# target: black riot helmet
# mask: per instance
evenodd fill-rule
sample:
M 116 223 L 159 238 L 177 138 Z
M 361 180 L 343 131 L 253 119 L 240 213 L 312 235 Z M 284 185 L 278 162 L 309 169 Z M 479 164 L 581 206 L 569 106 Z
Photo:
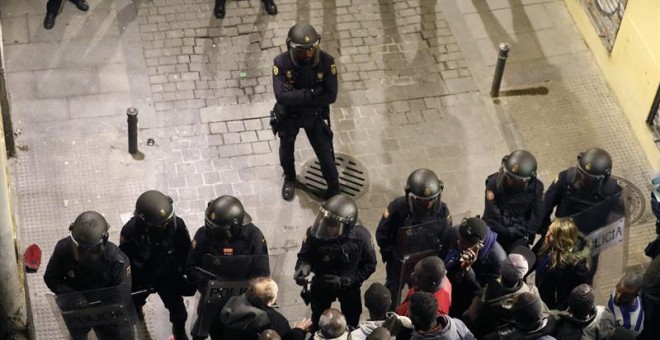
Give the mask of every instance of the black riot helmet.
M 286 41 L 287 47 L 292 61 L 296 66 L 303 67 L 314 67 L 320 62 L 320 43 L 321 37 L 311 25 L 307 23 L 298 23 L 291 27 L 288 33 Z
M 535 179 L 537 174 L 537 162 L 535 157 L 529 152 L 525 150 L 517 150 L 503 157 L 497 180 L 497 189 L 513 192 L 518 192 L 526 189 L 531 180 Z
M 330 240 L 335 239 L 343 235 L 348 234 L 349 230 L 355 225 L 358 215 L 358 209 L 356 203 L 350 198 L 341 194 L 333 196 L 321 205 L 319 212 L 310 232 L 312 237 L 322 240 Z
M 441 194 L 444 188 L 443 183 L 432 170 L 426 169 L 417 169 L 410 174 L 407 180 L 405 191 L 412 217 L 417 222 L 421 222 L 424 218 L 432 216 L 438 209 L 441 198 Z
M 580 153 L 577 157 L 577 169 L 576 174 L 571 182 L 573 187 L 579 191 L 590 192 L 598 190 L 609 177 L 611 173 L 612 165 L 612 159 L 608 152 L 599 148 L 592 148 Z
M 209 202 L 205 214 L 205 226 L 207 234 L 211 240 L 215 243 L 228 240 L 239 233 L 242 226 L 252 223 L 250 215 L 246 213 L 242 204 L 237 198 L 229 195 L 223 195 Z
M 134 215 L 139 217 L 148 227 L 159 227 L 164 228 L 175 216 L 172 199 L 159 191 L 153 190 L 149 190 L 140 195 L 136 202 Z
M 70 235 L 72 242 L 72 253 L 75 260 L 84 265 L 90 265 L 100 259 L 105 249 L 109 235 L 108 233 L 109 225 L 103 216 L 97 212 L 93 211 L 86 211 L 79 215 L 69 227 Z

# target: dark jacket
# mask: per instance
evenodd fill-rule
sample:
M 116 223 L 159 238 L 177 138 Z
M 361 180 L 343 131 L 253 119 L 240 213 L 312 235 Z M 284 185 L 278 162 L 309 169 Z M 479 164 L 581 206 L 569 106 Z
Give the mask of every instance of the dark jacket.
M 402 196 L 397 198 L 389 204 L 378 225 L 376 231 L 376 240 L 379 247 L 383 262 L 386 262 L 395 255 L 399 230 L 403 227 L 409 227 L 420 223 L 411 219 L 409 205 L 406 197 Z M 446 238 L 446 234 L 451 230 L 451 219 L 449 210 L 447 206 L 444 202 L 439 202 L 437 209 L 433 215 L 426 220 L 434 222 L 428 224 L 430 228 L 427 234 L 434 238 L 428 241 L 428 246 L 441 250 L 442 240 Z
M 259 255 L 268 256 L 268 250 L 266 241 L 260 229 L 251 223 L 249 223 L 241 228 L 240 232 L 229 240 L 225 241 L 220 244 L 214 244 L 206 235 L 205 227 L 199 228 L 192 241 L 191 250 L 188 255 L 185 271 L 189 279 L 198 285 L 200 290 L 209 279 L 194 268 L 197 267 L 202 267 L 203 258 L 207 254 L 214 256 L 255 255 Z M 269 266 L 260 267 L 248 273 L 247 279 L 263 276 L 270 276 L 270 271 Z
M 497 182 L 499 171 L 489 176 L 486 181 L 485 209 L 482 218 L 498 235 L 498 242 L 501 244 L 510 244 L 517 239 L 521 238 L 525 238 L 529 235 L 534 235 L 540 227 L 544 214 L 543 192 L 544 186 L 540 180 L 536 179 L 530 180 L 525 190 L 517 193 L 509 193 L 503 188 L 498 188 Z
M 544 196 L 545 212 L 540 233 L 545 234 L 551 221 L 550 218 L 556 206 L 555 217 L 565 217 L 572 216 L 589 208 L 596 204 L 615 197 L 623 191 L 622 187 L 618 184 L 616 180 L 610 177 L 603 184 L 596 192 L 585 194 L 579 192 L 573 188 L 572 182 L 577 170 L 574 166 L 559 173 L 557 177 L 548 188 Z
M 643 340 L 655 340 L 660 332 L 660 256 L 656 256 L 648 267 L 644 275 L 641 297 L 645 315 L 644 328 L 639 338 Z
M 295 114 L 318 113 L 320 109 L 327 107 L 336 101 L 338 90 L 337 69 L 332 56 L 324 51 L 320 51 L 320 62 L 314 67 L 307 68 L 294 65 L 288 52 L 285 52 L 279 55 L 274 59 L 273 76 L 273 88 L 277 103 L 284 106 L 288 114 L 296 115 Z M 320 93 L 312 94 L 311 88 L 322 88 Z
M 553 315 L 545 313 L 536 326 L 529 329 L 522 329 L 512 324 L 505 326 L 494 332 L 487 335 L 480 339 L 487 340 L 519 340 L 560 339 L 564 339 L 562 338 L 554 336 L 557 330 L 558 324 L 556 317 Z
M 614 317 L 611 312 L 602 306 L 596 306 L 593 312 L 585 319 L 576 319 L 572 314 L 565 312 L 558 312 L 559 319 L 559 323 L 556 335 L 557 339 L 568 340 L 593 340 L 606 339 L 616 326 Z
M 475 296 L 469 309 L 465 314 L 463 319 L 474 334 L 478 338 L 495 331 L 501 326 L 507 325 L 511 323 L 513 319 L 512 307 L 514 298 L 521 293 L 528 292 L 540 297 L 538 290 L 535 286 L 531 286 L 522 281 L 513 287 L 509 288 L 501 284 L 499 280 L 492 280 L 478 296 Z M 543 303 L 543 312 L 549 312 L 548 308 Z
M 304 339 L 305 332 L 300 329 L 296 328 L 292 330 L 287 319 L 281 314 L 273 308 L 265 306 L 256 306 L 248 300 L 245 294 L 231 298 L 225 305 L 220 313 L 220 322 L 222 323 L 223 339 L 257 340 L 259 336 L 259 333 L 267 329 L 272 329 L 281 335 L 282 339 Z
M 325 241 L 318 240 L 311 235 L 311 228 L 308 228 L 305 239 L 298 254 L 297 269 L 303 263 L 308 263 L 311 267 L 311 271 L 318 277 L 325 275 L 336 275 L 342 277 L 350 277 L 355 285 L 360 286 L 369 276 L 375 272 L 377 259 L 376 258 L 372 239 L 368 230 L 360 225 L 356 225 L 350 229 L 348 234 L 333 240 Z
M 444 316 L 437 317 L 438 326 L 434 329 L 426 332 L 421 332 L 415 331 L 410 339 L 413 340 L 475 340 L 474 336 L 461 320 Z
M 592 241 L 579 232 L 578 239 L 572 253 L 566 257 L 565 262 L 556 264 L 554 268 L 550 267 L 551 262 L 550 255 L 547 251 L 537 255 L 536 278 L 536 285 L 543 300 L 550 309 L 556 309 L 561 310 L 565 309 L 568 298 L 572 289 L 583 283 L 589 283 L 592 278 L 594 273 L 589 266 L 589 259 L 591 258 L 592 246 Z
M 462 317 L 463 313 L 468 309 L 473 298 L 487 283 L 499 277 L 499 273 L 501 264 L 506 258 L 506 253 L 497 242 L 497 234 L 490 230 L 484 242 L 484 246 L 479 252 L 477 259 L 472 265 L 470 271 L 464 272 L 461 267 L 460 252 L 455 246 L 448 252 L 444 259 L 448 277 L 452 283 L 453 287 L 452 292 L 452 303 L 450 311 L 450 315 L 454 317 Z M 458 228 L 453 228 L 453 241 L 444 243 L 456 245 L 456 241 Z
M 124 284 L 131 288 L 131 272 L 129 259 L 119 249 L 113 242 L 107 242 L 104 252 L 99 260 L 91 267 L 83 266 L 74 259 L 72 252 L 72 241 L 70 236 L 59 240 L 49 261 L 44 276 L 44 280 L 49 289 L 56 294 L 62 294 L 80 291 L 112 287 Z
M 145 224 L 139 217 L 132 217 L 123 227 L 121 231 L 119 248 L 127 255 L 131 262 L 133 277 L 133 290 L 138 290 L 144 285 L 153 285 L 157 287 L 167 284 L 173 284 L 182 285 L 182 278 L 186 260 L 191 246 L 191 239 L 185 223 L 181 218 L 177 217 L 169 222 L 163 233 L 149 233 Z

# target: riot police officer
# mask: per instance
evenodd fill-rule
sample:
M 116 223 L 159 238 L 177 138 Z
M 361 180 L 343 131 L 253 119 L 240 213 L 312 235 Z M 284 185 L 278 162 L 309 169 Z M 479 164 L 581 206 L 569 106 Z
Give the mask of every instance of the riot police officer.
M 219 19 L 223 19 L 226 13 L 225 6 L 226 0 L 216 0 L 214 8 L 214 16 Z M 270 15 L 276 15 L 278 11 L 276 5 L 273 0 L 260 0 L 264 5 L 265 11 Z
M 415 251 L 435 250 L 440 251 L 442 247 L 441 241 L 445 238 L 444 234 L 451 228 L 451 219 L 449 210 L 446 204 L 441 201 L 441 195 L 444 188 L 444 184 L 431 169 L 417 169 L 409 175 L 405 188 L 405 196 L 398 197 L 389 204 L 378 225 L 376 232 L 376 239 L 379 246 L 383 262 L 386 263 L 386 285 L 391 292 L 393 302 L 389 309 L 396 310 L 402 284 L 407 282 L 400 282 L 402 267 L 403 253 L 411 253 L 413 249 L 400 249 L 408 246 L 401 244 L 406 235 L 399 235 L 402 227 L 413 227 L 419 229 L 413 234 L 419 235 L 420 239 L 415 241 L 409 240 L 406 244 L 413 244 L 417 247 Z
M 128 288 L 126 295 L 130 293 L 131 279 L 131 269 L 129 260 L 114 243 L 108 241 L 108 233 L 109 225 L 102 215 L 94 211 L 86 211 L 79 215 L 69 227 L 70 235 L 58 241 L 48 263 L 44 278 L 45 283 L 52 292 L 57 295 L 118 286 L 123 285 Z M 119 332 L 114 326 L 94 326 L 94 330 L 100 339 L 117 339 Z M 73 339 L 86 339 L 90 328 L 69 329 Z M 126 296 L 127 301 L 130 301 L 130 297 Z
M 156 190 L 149 190 L 140 195 L 136 202 L 134 215 L 122 228 L 120 239 L 120 249 L 129 257 L 133 271 L 132 287 L 134 292 L 154 289 L 160 297 L 164 305 L 169 311 L 173 335 L 176 340 L 188 339 L 185 330 L 185 325 L 187 314 L 182 295 L 187 287 L 182 275 L 185 263 L 191 244 L 190 236 L 184 221 L 175 214 L 171 198 Z M 150 292 L 141 293 L 134 295 L 134 303 L 138 311 L 138 315 L 143 316 L 142 309 Z
M 204 294 L 209 278 L 198 271 L 195 267 L 202 267 L 203 257 L 207 254 L 214 256 L 261 255 L 268 256 L 268 250 L 266 241 L 260 229 L 252 223 L 251 217 L 245 210 L 241 202 L 233 196 L 225 195 L 210 201 L 205 212 L 205 225 L 197 231 L 193 239 L 191 248 L 186 264 L 186 272 L 190 280 L 196 284 L 200 293 Z M 270 275 L 270 268 L 266 264 L 249 273 L 247 279 Z M 193 339 L 205 339 L 199 332 L 200 323 L 199 317 L 195 322 L 192 332 Z M 208 330 L 212 339 L 221 339 L 221 329 L 213 328 Z M 200 299 L 198 306 L 198 316 L 204 302 Z M 218 322 L 214 322 L 211 326 L 221 324 Z
M 497 241 L 507 253 L 517 245 L 526 246 L 530 234 L 532 239 L 540 226 L 543 216 L 543 192 L 544 186 L 542 182 L 536 178 L 537 170 L 537 161 L 531 153 L 525 150 L 517 150 L 503 157 L 500 170 L 488 177 L 486 181 L 485 207 L 482 219 L 498 234 Z
M 332 56 L 320 49 L 320 36 L 312 26 L 306 23 L 298 23 L 289 30 L 286 42 L 288 51 L 274 58 L 273 75 L 273 87 L 277 103 L 273 111 L 275 118 L 272 123 L 280 138 L 279 158 L 284 174 L 284 182 L 281 196 L 286 200 L 290 200 L 294 197 L 296 174 L 294 163 L 294 146 L 300 127 L 304 129 L 319 161 L 322 173 L 327 185 L 327 198 L 339 193 L 339 180 L 338 173 L 334 160 L 334 154 L 332 142 L 333 133 L 330 128 L 329 105 L 335 102 L 338 93 L 337 70 Z
M 550 216 L 556 206 L 555 217 L 575 217 L 579 214 L 602 203 L 611 205 L 603 212 L 593 211 L 597 214 L 607 214 L 607 211 L 620 211 L 624 209 L 621 199 L 622 188 L 615 179 L 611 179 L 612 159 L 608 152 L 599 148 L 592 148 L 580 153 L 577 157 L 577 163 L 575 167 L 571 167 L 561 172 L 549 187 L 545 195 L 545 215 L 540 233 L 544 235 L 550 223 Z M 606 221 L 606 216 L 598 216 L 594 215 L 579 220 L 596 221 Z M 598 265 L 598 256 L 593 256 L 591 270 L 592 274 L 596 272 Z M 587 234 L 594 230 L 585 230 L 578 219 L 576 223 L 581 232 Z
M 612 166 L 612 159 L 608 152 L 599 148 L 592 148 L 580 153 L 577 157 L 577 165 L 560 172 L 548 189 L 545 195 L 545 213 L 542 230 L 544 234 L 550 222 L 550 217 L 556 206 L 555 217 L 564 217 L 573 216 L 599 203 L 609 200 L 617 201 L 622 191 L 622 187 L 614 179 L 610 178 Z
M 307 277 L 311 272 L 315 273 L 311 285 L 311 297 L 312 319 L 315 328 L 318 328 L 319 317 L 337 298 L 341 305 L 341 310 L 350 326 L 357 327 L 362 310 L 360 286 L 376 269 L 376 259 L 371 236 L 366 228 L 357 223 L 358 211 L 357 206 L 353 200 L 343 195 L 335 195 L 321 205 L 315 223 L 308 229 L 299 253 L 294 278 L 299 285 L 307 285 Z

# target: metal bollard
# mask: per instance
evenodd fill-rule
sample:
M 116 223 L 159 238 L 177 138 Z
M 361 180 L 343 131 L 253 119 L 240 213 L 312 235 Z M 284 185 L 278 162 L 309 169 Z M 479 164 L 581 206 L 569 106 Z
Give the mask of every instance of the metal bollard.
M 138 117 L 138 110 L 133 107 L 129 107 L 126 112 L 127 117 L 128 129 L 128 149 L 130 154 L 136 154 L 138 151 L 137 141 L 138 133 L 137 127 Z
M 498 97 L 501 83 L 505 66 L 509 51 L 509 45 L 506 43 L 500 43 L 499 48 L 498 59 L 492 84 L 490 93 L 491 97 Z

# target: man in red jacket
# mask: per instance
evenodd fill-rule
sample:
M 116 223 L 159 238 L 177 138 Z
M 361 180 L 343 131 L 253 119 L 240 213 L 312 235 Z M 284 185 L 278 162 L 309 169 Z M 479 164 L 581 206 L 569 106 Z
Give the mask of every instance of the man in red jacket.
M 451 301 L 452 287 L 450 281 L 445 277 L 446 273 L 444 263 L 438 256 L 429 256 L 419 261 L 415 266 L 412 276 L 413 286 L 408 292 L 405 299 L 396 311 L 398 315 L 409 316 L 409 298 L 418 291 L 428 292 L 433 294 L 438 302 L 437 307 L 437 312 L 443 315 L 447 315 L 451 305 Z

